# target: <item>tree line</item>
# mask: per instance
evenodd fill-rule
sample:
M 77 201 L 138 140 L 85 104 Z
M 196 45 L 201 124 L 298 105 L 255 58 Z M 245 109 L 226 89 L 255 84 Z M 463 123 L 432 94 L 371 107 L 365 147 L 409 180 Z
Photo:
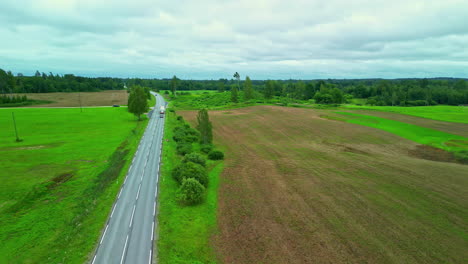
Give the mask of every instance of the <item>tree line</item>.
M 365 99 L 366 104 L 377 105 L 394 105 L 409 106 L 442 104 L 453 105 L 468 104 L 468 85 L 466 79 L 446 78 L 416 79 L 348 79 L 340 80 L 336 79 L 320 80 L 252 80 L 247 77 L 242 81 L 238 72 L 230 79 L 224 78 L 216 80 L 183 80 L 176 77 L 160 79 L 124 78 L 111 78 L 105 77 L 93 78 L 76 76 L 72 74 L 59 75 L 51 73 L 47 74 L 38 71 L 32 76 L 24 76 L 20 73 L 15 76 L 10 71 L 6 72 L 0 68 L 0 93 L 32 93 L 94 91 L 107 90 L 119 90 L 134 86 L 146 87 L 154 91 L 165 90 L 174 92 L 179 91 L 203 90 L 232 91 L 232 102 L 241 100 L 251 100 L 260 97 L 267 99 L 278 97 L 294 100 L 313 100 L 317 103 L 326 104 L 337 104 L 344 103 L 353 98 Z M 238 98 L 241 91 L 244 98 Z

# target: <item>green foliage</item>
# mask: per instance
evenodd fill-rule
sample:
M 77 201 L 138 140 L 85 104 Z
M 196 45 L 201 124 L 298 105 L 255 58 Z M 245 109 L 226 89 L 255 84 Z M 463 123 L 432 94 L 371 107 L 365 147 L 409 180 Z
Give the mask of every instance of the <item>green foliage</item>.
M 209 152 L 208 157 L 211 160 L 223 160 L 224 158 L 224 153 L 222 151 L 216 150 L 212 150 L 214 151 Z
M 146 112 L 148 111 L 148 98 L 144 90 L 145 89 L 140 86 L 135 86 L 131 88 L 131 90 L 128 101 L 128 111 L 136 116 L 137 116 L 139 121 L 141 120 L 141 115 Z
M 211 144 L 212 140 L 213 140 L 212 129 L 212 124 L 209 120 L 208 110 L 204 109 L 200 109 L 198 113 L 197 118 L 197 129 L 200 133 L 200 143 L 203 144 Z
M 202 144 L 200 147 L 200 151 L 206 154 L 207 154 L 213 149 L 213 145 L 211 144 Z
M 175 96 L 176 94 L 176 92 L 178 84 L 178 78 L 174 75 L 172 79 L 171 80 L 170 84 L 172 95 Z
M 232 85 L 231 92 L 231 102 L 236 103 L 238 103 L 238 91 L 237 87 L 233 86 Z
M 177 198 L 179 201 L 187 205 L 194 205 L 200 203 L 203 199 L 205 188 L 202 184 L 195 179 L 193 178 L 187 178 L 183 179 L 182 183 L 178 191 Z
M 203 155 L 196 153 L 191 153 L 184 156 L 183 162 L 192 162 L 204 166 L 202 167 L 206 167 L 206 159 Z
M 189 142 L 181 142 L 177 144 L 177 146 L 176 150 L 179 155 L 185 155 L 191 153 L 193 151 L 192 144 Z
M 182 183 L 183 179 L 188 178 L 193 178 L 197 180 L 199 182 L 206 187 L 208 184 L 208 178 L 207 173 L 205 168 L 199 164 L 197 164 L 189 161 L 180 164 L 173 169 L 172 174 L 173 178 L 180 184 Z
M 180 121 L 184 121 L 183 117 L 181 116 L 177 116 L 177 120 Z
M 254 91 L 252 86 L 252 82 L 249 77 L 250 76 L 247 76 L 244 85 L 244 100 L 247 101 L 248 101 L 254 98 Z
M 264 95 L 265 99 L 269 99 L 273 98 L 274 94 L 274 85 L 275 85 L 274 81 L 268 80 L 265 84 Z
M 223 169 L 222 162 L 218 162 L 208 161 L 207 165 L 209 173 L 209 188 L 205 189 L 204 199 L 202 203 L 195 206 L 185 206 L 176 199 L 180 186 L 171 176 L 171 171 L 180 161 L 180 157 L 176 154 L 175 150 L 177 142 L 171 140 L 165 143 L 165 147 L 163 148 L 160 187 L 160 192 L 158 196 L 159 206 L 158 222 L 159 232 L 159 237 L 157 241 L 158 259 L 160 263 L 216 263 L 216 256 L 213 250 L 211 240 L 216 231 L 217 226 L 216 215 L 217 210 L 219 175 Z M 165 133 L 164 134 L 165 140 L 172 138 L 173 128 L 179 124 L 174 115 L 169 115 L 166 119 Z

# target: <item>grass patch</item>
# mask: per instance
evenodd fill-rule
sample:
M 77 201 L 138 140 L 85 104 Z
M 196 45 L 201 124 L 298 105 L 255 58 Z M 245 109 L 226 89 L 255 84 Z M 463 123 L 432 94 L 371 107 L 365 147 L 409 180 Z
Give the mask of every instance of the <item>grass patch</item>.
M 433 129 L 418 126 L 406 123 L 373 116 L 344 112 L 335 112 L 348 117 L 347 122 L 371 127 L 383 130 L 413 141 L 422 144 L 427 145 L 455 153 L 456 157 L 462 160 L 466 158 L 464 153 L 466 152 L 468 139 L 464 137 L 447 133 Z
M 375 110 L 389 112 L 393 112 L 403 114 L 415 116 L 442 121 L 462 123 L 468 123 L 468 107 L 460 106 L 448 106 L 444 105 L 428 106 L 410 107 L 388 106 L 367 106 L 345 105 L 344 108 Z
M 157 248 L 158 252 L 159 263 L 216 263 L 216 258 L 211 246 L 210 239 L 216 230 L 217 193 L 219 181 L 219 175 L 223 169 L 223 161 L 207 161 L 207 167 L 209 180 L 209 184 L 204 202 L 195 206 L 182 206 L 176 200 L 176 194 L 179 187 L 178 183 L 171 176 L 172 169 L 180 162 L 180 157 L 176 153 L 176 142 L 172 139 L 173 135 L 173 129 L 177 126 L 177 121 L 174 113 L 168 113 L 166 119 L 163 150 L 159 199 L 158 232 L 159 236 Z M 198 143 L 194 143 L 194 149 L 198 150 L 200 147 Z
M 82 263 L 88 260 L 88 254 L 92 251 L 106 220 L 132 158 L 148 120 L 140 122 L 124 108 L 85 108 L 82 113 L 79 109 L 31 109 L 14 109 L 19 135 L 24 141 L 16 144 L 10 109 L 0 109 L 0 126 L 5 129 L 0 130 L 0 151 L 2 166 L 0 174 L 0 263 Z

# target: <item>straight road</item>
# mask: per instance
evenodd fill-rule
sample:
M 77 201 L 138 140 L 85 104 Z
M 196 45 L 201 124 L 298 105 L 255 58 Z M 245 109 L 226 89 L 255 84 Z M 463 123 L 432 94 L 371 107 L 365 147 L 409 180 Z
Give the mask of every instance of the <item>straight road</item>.
M 164 118 L 160 118 L 159 112 L 160 106 L 165 106 L 165 100 L 158 94 L 152 93 L 156 98 L 157 102 L 139 146 L 119 194 L 112 210 L 106 226 L 102 235 L 95 255 L 92 260 L 91 264 L 113 264 L 132 263 L 130 264 L 152 263 L 154 232 L 157 224 L 155 219 L 157 200 L 159 174 L 164 123 Z

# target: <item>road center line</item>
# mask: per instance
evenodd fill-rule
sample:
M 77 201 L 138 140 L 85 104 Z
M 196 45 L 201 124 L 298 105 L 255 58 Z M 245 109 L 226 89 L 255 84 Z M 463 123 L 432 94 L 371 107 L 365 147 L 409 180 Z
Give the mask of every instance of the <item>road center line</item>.
M 132 215 L 131 216 L 131 220 L 129 226 L 130 228 L 132 225 L 133 220 L 136 207 L 136 203 L 133 208 Z
M 140 183 L 137 194 L 136 199 L 137 200 L 138 200 L 141 187 L 141 183 Z

